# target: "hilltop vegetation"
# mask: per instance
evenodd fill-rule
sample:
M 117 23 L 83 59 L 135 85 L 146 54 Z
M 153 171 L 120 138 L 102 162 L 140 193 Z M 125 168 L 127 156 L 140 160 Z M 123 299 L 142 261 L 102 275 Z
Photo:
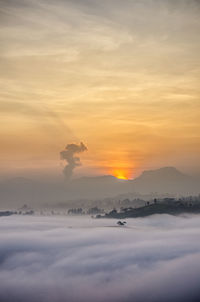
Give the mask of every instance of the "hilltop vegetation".
M 172 198 L 168 198 L 161 201 L 159 201 L 155 199 L 153 203 L 147 202 L 144 206 L 136 208 L 128 207 L 130 208 L 121 208 L 119 212 L 115 209 L 107 213 L 103 216 L 102 215 L 98 215 L 95 217 L 100 218 L 116 218 L 120 219 L 129 218 L 143 217 L 155 214 L 166 214 L 177 215 L 183 213 L 200 213 L 200 201 L 196 200 L 195 202 L 190 200 L 191 199 L 181 200 L 176 200 Z

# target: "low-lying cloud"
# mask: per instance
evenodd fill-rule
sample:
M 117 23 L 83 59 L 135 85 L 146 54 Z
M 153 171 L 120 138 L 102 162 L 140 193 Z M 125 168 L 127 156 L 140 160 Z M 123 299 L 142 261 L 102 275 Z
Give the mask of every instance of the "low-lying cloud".
M 18 216 L 2 217 L 0 223 L 0 301 L 58 302 L 91 302 L 95 301 L 100 302 L 116 302 L 131 301 L 138 302 L 199 301 L 200 291 L 199 287 L 200 265 L 200 216 L 175 217 L 167 215 L 156 215 L 151 217 L 138 219 L 129 219 L 126 227 L 116 227 L 116 220 L 97 220 L 89 218 L 59 217 L 22 217 Z

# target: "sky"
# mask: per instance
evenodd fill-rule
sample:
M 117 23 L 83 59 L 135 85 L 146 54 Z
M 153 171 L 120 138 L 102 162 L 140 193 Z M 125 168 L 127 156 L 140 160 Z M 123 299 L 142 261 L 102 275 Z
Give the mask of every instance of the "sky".
M 146 218 L 128 219 L 126 227 L 118 227 L 115 219 L 98 219 L 74 217 L 61 217 L 18 216 L 14 215 L 9 217 L 1 217 L 0 224 L 0 238 L 1 242 L 0 249 L 0 299 L 5 302 L 20 301 L 63 302 L 67 301 L 78 302 L 90 302 L 94 301 L 101 302 L 138 302 L 142 301 L 151 302 L 186 302 L 190 301 L 195 302 L 199 301 L 200 247 L 199 234 L 200 220 L 198 215 L 189 216 L 154 215 Z
M 200 0 L 57 0 L 0 0 L 0 65 L 0 117 L 1 121 L 0 134 L 1 147 L 0 156 L 0 167 L 1 175 L 61 175 L 63 167 L 59 154 L 67 144 L 83 142 L 89 150 L 81 155 L 82 166 L 76 168 L 75 176 L 109 174 L 131 178 L 136 176 L 143 170 L 167 166 L 175 166 L 186 173 L 200 173 L 200 99 L 200 88 L 199 84 L 200 72 L 199 54 L 200 50 Z

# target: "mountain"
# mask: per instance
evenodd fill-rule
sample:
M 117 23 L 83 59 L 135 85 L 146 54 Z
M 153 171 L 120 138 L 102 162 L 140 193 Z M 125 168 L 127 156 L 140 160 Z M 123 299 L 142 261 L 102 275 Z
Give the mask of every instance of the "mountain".
M 96 177 L 83 177 L 72 181 L 70 185 L 68 185 L 68 194 L 72 197 L 81 198 L 86 198 L 97 199 L 116 196 L 120 194 L 127 194 L 135 192 L 142 194 L 149 194 L 154 192 L 159 194 L 163 194 L 167 193 L 180 195 L 199 194 L 200 192 L 200 179 L 192 177 L 184 174 L 173 167 L 164 167 L 159 169 L 145 171 L 137 178 L 133 180 L 120 180 L 113 176 L 109 175 L 102 176 Z
M 15 207 L 15 209 L 19 208 L 25 204 L 27 204 L 33 207 L 49 202 L 54 203 L 61 200 L 59 199 L 62 195 L 62 202 L 66 197 L 66 192 L 64 192 L 62 184 L 56 183 L 45 183 L 26 178 L 19 177 L 15 178 L 9 179 L 0 183 L 0 207 L 6 209 Z
M 25 178 L 15 178 L 9 179 L 0 183 L 0 202 L 1 208 L 14 208 L 12 207 L 18 208 L 25 204 L 32 206 L 47 205 L 65 203 L 69 201 L 78 200 L 94 200 L 106 198 L 115 196 L 122 193 L 126 193 L 128 189 L 125 181 L 120 180 L 110 175 L 104 175 L 106 176 L 92 177 L 84 177 L 66 182 L 41 182 Z
M 173 167 L 165 167 L 155 170 L 145 171 L 137 178 L 133 181 L 133 185 L 135 190 L 141 193 L 148 193 L 153 192 L 162 193 L 185 194 L 196 194 L 200 192 L 199 186 L 199 182 L 194 178 L 190 176 L 184 174 Z
M 130 182 L 128 181 L 121 180 L 111 175 L 103 175 L 105 176 L 91 177 L 83 177 L 72 181 L 68 186 L 68 194 L 71 194 L 74 199 L 74 197 L 79 198 L 101 199 L 103 199 L 102 198 L 115 196 L 122 193 L 128 192 L 131 188 Z
M 200 180 L 189 176 L 182 173 L 173 167 L 165 167 L 155 170 L 145 171 L 137 178 L 133 180 L 120 180 L 113 176 L 109 175 L 94 177 L 84 177 L 66 182 L 58 182 L 52 183 L 35 181 L 30 179 L 22 178 L 14 178 L 0 183 L 0 200 L 1 208 L 18 208 L 25 204 L 35 207 L 46 204 L 53 205 L 67 203 L 71 200 L 70 204 L 77 200 L 91 203 L 92 200 L 102 200 L 106 198 L 119 198 L 122 194 L 124 197 L 133 195 L 136 197 L 141 197 L 141 194 L 149 194 L 153 193 L 160 194 L 166 194 L 164 193 L 183 195 L 194 195 L 200 193 Z

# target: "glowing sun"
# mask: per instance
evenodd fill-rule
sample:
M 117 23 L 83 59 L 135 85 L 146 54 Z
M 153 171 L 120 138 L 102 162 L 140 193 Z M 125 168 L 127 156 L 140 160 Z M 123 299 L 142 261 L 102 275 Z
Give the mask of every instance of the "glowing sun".
M 124 180 L 127 180 L 128 178 L 126 171 L 119 170 L 115 170 L 113 174 L 116 178 Z

